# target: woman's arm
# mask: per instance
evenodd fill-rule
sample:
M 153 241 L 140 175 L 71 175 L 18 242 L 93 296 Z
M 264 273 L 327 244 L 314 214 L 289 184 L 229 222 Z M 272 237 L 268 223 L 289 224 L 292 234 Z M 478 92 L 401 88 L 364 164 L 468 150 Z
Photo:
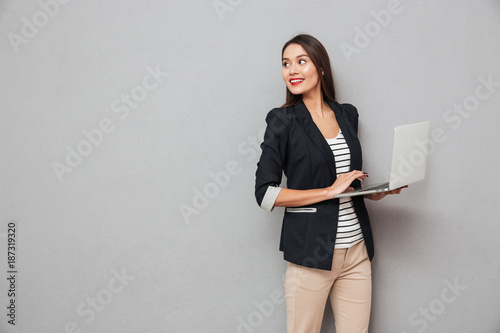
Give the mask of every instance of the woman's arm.
M 361 171 L 355 170 L 350 172 L 341 174 L 330 187 L 306 190 L 298 190 L 283 188 L 278 195 L 273 207 L 297 207 L 304 206 L 331 199 L 333 199 L 335 195 L 342 193 L 350 189 L 350 185 L 355 179 L 362 180 L 367 177 L 367 174 Z
M 289 135 L 289 124 L 283 114 L 283 110 L 278 109 L 274 109 L 267 113 L 266 120 L 267 126 L 265 132 L 263 141 L 261 145 L 262 152 L 259 161 L 257 165 L 255 187 L 255 195 L 258 205 L 262 208 L 268 211 L 272 211 L 274 202 L 281 189 L 278 187 L 282 179 L 283 168 L 286 158 Z

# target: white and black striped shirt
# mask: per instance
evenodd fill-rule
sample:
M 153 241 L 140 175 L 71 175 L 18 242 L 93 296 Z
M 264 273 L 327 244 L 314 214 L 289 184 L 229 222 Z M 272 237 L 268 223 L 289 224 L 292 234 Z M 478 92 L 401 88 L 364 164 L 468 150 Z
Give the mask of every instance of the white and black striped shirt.
M 359 242 L 363 239 L 362 231 L 355 211 L 353 205 L 351 197 L 339 198 L 340 202 L 339 207 L 338 225 L 335 245 L 335 249 L 343 248 L 347 248 Z M 336 138 L 326 139 L 331 149 L 335 159 L 337 176 L 342 173 L 350 172 L 350 150 L 341 131 L 340 130 Z

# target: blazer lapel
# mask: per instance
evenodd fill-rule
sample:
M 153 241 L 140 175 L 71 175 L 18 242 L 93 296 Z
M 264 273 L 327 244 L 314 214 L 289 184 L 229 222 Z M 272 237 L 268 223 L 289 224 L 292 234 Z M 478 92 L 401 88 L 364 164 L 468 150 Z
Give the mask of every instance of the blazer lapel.
M 350 170 L 360 170 L 361 166 L 360 151 L 358 151 L 359 144 L 356 144 L 358 141 L 355 133 L 351 125 L 348 120 L 344 110 L 340 108 L 338 104 L 332 101 L 326 100 L 334 112 L 338 123 L 341 129 L 347 144 L 350 150 L 351 157 Z
M 302 100 L 294 108 L 295 112 L 307 134 L 313 142 L 318 148 L 321 152 L 325 159 L 328 165 L 334 179 L 336 179 L 336 167 L 334 157 L 330 148 L 327 142 L 317 126 L 316 125 L 313 120 L 308 109 L 306 107 Z
M 335 161 L 332 151 L 324 137 L 314 122 L 309 111 L 301 100 L 294 108 L 296 114 L 307 134 L 323 155 L 335 180 L 337 178 Z M 356 144 L 357 140 L 356 135 L 351 125 L 348 121 L 344 110 L 335 102 L 327 100 L 328 103 L 335 114 L 339 126 L 350 149 L 351 157 L 350 170 L 361 170 L 361 152 L 358 150 L 359 144 Z

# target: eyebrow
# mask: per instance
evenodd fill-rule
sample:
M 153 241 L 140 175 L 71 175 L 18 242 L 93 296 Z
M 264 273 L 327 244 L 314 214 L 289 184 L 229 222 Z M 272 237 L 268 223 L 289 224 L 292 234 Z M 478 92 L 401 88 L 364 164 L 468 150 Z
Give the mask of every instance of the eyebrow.
M 306 54 L 303 54 L 296 56 L 296 58 L 305 57 L 310 57 Z M 282 58 L 282 62 L 284 60 L 291 60 L 287 58 Z

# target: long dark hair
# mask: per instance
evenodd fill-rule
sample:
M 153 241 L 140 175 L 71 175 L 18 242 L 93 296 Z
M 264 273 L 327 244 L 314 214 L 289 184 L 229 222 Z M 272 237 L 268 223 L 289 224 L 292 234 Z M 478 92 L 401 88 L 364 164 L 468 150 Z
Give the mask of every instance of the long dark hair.
M 282 51 L 282 58 L 286 48 L 291 44 L 297 44 L 302 46 L 307 53 L 317 70 L 323 96 L 323 99 L 328 99 L 332 101 L 336 101 L 335 88 L 332 71 L 328 54 L 325 48 L 321 43 L 321 42 L 314 37 L 307 34 L 299 34 L 284 44 Z M 287 86 L 286 91 L 286 103 L 281 107 L 287 107 L 297 105 L 302 99 L 302 95 L 295 95 L 290 92 Z M 325 75 L 321 75 L 323 71 Z

